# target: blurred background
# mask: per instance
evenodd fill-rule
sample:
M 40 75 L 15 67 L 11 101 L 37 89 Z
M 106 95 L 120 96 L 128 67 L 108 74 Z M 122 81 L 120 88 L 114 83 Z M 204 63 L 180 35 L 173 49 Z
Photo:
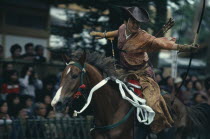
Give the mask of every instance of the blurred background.
M 107 54 L 105 56 L 112 56 L 112 45 L 110 41 L 105 39 L 96 40 L 88 34 L 92 31 L 98 31 L 102 32 L 116 30 L 123 22 L 122 16 L 118 6 L 137 6 L 145 8 L 149 12 L 151 21 L 145 24 L 142 24 L 142 28 L 154 36 L 171 17 L 175 20 L 175 25 L 163 36 L 168 37 L 176 37 L 177 43 L 184 44 L 192 44 L 198 24 L 202 7 L 202 1 L 198 0 L 8 0 L 1 0 L 0 3 L 0 100 L 0 119 L 4 119 L 4 121 L 0 121 L 0 125 L 9 124 L 0 129 L 0 138 L 27 138 L 31 137 L 50 138 L 65 138 L 65 133 L 57 131 L 55 134 L 49 132 L 46 136 L 41 130 L 47 128 L 41 124 L 37 124 L 33 125 L 34 119 L 40 119 L 44 120 L 62 117 L 70 118 L 69 113 L 65 115 L 55 113 L 50 105 L 52 99 L 59 86 L 60 77 L 65 65 L 61 57 L 62 52 L 68 53 L 76 49 L 83 48 Z M 193 105 L 204 102 L 210 104 L 210 80 L 209 76 L 210 66 L 210 1 L 206 2 L 205 13 L 201 24 L 201 28 L 197 42 L 201 46 L 198 51 L 193 53 L 193 59 L 190 71 L 187 80 L 181 90 L 180 98 L 185 105 Z M 163 51 L 148 54 L 155 69 L 157 80 L 160 86 L 169 92 L 181 83 L 188 67 L 190 53 L 177 53 L 177 51 Z M 61 125 L 53 125 L 48 121 L 47 127 L 51 130 L 57 130 L 56 126 L 67 130 L 71 124 Z M 26 131 L 20 123 L 20 119 L 31 119 L 25 127 L 33 127 L 30 131 Z M 82 138 L 88 137 L 88 129 L 82 132 L 80 128 L 74 128 L 72 132 L 78 130 L 83 133 Z M 116 57 L 114 58 L 118 59 L 117 40 L 113 41 Z M 84 117 L 80 117 L 79 121 L 86 122 L 85 126 L 90 127 L 90 121 L 84 119 Z M 15 127 L 22 127 L 17 131 L 12 129 Z M 38 127 L 41 131 L 31 132 Z M 78 127 L 84 126 L 82 124 Z M 75 137 L 80 135 L 74 135 Z

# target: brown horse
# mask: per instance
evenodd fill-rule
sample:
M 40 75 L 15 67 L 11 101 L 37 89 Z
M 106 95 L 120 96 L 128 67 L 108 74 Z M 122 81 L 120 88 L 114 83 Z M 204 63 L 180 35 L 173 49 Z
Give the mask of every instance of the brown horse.
M 176 128 L 176 139 L 185 139 L 191 137 L 194 139 L 196 138 L 197 139 L 209 139 L 210 137 L 209 130 L 210 132 L 210 107 L 209 105 L 204 103 L 189 107 L 184 105 L 179 99 L 175 97 L 175 100 L 174 97 L 174 95 L 166 94 L 164 94 L 163 97 L 166 102 L 168 107 L 170 111 L 174 121 L 174 125 Z M 174 102 L 174 103 L 171 102 L 174 100 Z
M 65 57 L 66 62 L 68 63 L 64 71 L 63 70 L 60 86 L 52 102 L 52 106 L 54 107 L 56 111 L 63 111 L 78 97 L 85 94 L 81 94 L 81 90 L 86 90 L 87 91 L 94 87 L 98 83 L 104 79 L 103 72 L 105 72 L 109 75 L 115 72 L 113 66 L 114 61 L 109 58 L 105 58 L 99 54 L 93 53 L 86 59 L 85 55 L 82 55 L 79 60 L 75 61 L 66 56 Z M 122 98 L 120 93 L 116 86 L 116 85 L 108 83 L 96 91 L 94 93 L 93 98 L 91 102 L 94 110 L 95 126 L 105 126 L 114 124 L 120 121 L 129 111 L 132 107 L 130 103 L 123 99 Z M 178 131 L 177 138 L 187 138 L 182 134 L 192 131 L 192 127 L 199 128 L 207 127 L 210 120 L 208 118 L 210 114 L 210 107 L 204 104 L 198 106 L 194 108 L 188 108 L 181 103 L 178 99 L 175 99 L 174 103 L 175 104 L 171 105 L 172 96 L 168 94 L 165 94 L 164 97 L 174 120 Z M 109 130 L 93 130 L 92 134 L 93 138 L 100 139 L 134 139 L 134 116 L 130 116 L 125 122 L 116 127 Z M 86 87 L 83 85 L 85 83 Z

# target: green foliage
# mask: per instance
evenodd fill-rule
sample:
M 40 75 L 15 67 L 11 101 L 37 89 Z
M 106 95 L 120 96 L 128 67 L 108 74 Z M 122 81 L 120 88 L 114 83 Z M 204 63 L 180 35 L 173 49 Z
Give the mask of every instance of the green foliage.
M 196 13 L 197 15 L 199 13 L 198 17 L 200 18 L 201 9 L 198 9 L 198 7 L 199 3 L 197 2 L 194 4 L 193 5 L 186 2 L 185 3 L 185 4 L 181 6 L 181 4 L 178 10 L 173 12 L 173 16 L 175 19 L 176 24 L 175 25 L 173 28 L 173 33 L 178 33 L 179 38 L 178 39 L 179 43 L 191 43 L 193 39 L 195 33 L 194 29 L 195 31 L 197 28 L 197 26 L 192 25 L 194 24 L 198 24 L 199 20 L 200 19 L 195 19 Z M 208 39 L 207 37 L 209 34 L 210 26 L 208 25 L 210 21 L 210 17 L 207 15 L 210 15 L 210 8 L 208 7 L 206 7 L 204 16 L 202 22 L 199 34 L 199 42 L 202 42 Z M 195 10 L 196 9 L 198 10 Z
M 173 16 L 175 19 L 175 23 L 176 23 L 173 29 L 173 33 L 174 32 L 178 33 L 178 43 L 187 43 L 191 41 L 192 41 L 192 37 L 193 33 L 192 31 L 193 25 L 193 19 L 194 21 L 193 17 L 195 16 L 194 5 L 186 4 L 186 3 L 182 6 L 180 5 L 178 10 L 173 12 Z

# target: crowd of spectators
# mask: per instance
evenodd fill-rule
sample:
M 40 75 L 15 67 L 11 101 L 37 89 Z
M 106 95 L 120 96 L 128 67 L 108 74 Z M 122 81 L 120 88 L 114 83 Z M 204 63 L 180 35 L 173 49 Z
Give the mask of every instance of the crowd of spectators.
M 27 54 L 21 55 L 19 53 L 21 49 L 18 45 L 14 45 L 11 50 L 12 54 L 15 48 L 19 49 L 14 57 L 23 58 L 23 59 L 31 61 L 31 64 L 26 64 L 22 65 L 21 69 L 16 70 L 15 67 L 14 62 L 7 62 L 1 63 L 2 67 L 0 74 L 0 138 L 10 138 L 17 139 L 27 137 L 25 138 L 38 137 L 45 137 L 52 138 L 52 134 L 50 130 L 53 129 L 55 130 L 55 124 L 46 124 L 37 122 L 35 123 L 29 121 L 32 120 L 41 120 L 60 119 L 61 117 L 70 118 L 69 114 L 55 113 L 51 105 L 51 101 L 57 90 L 59 85 L 60 75 L 62 74 L 54 75 L 50 74 L 46 76 L 42 75 L 42 79 L 34 67 L 33 61 L 36 60 L 36 56 L 29 52 Z M 38 46 L 36 50 L 38 53 L 40 45 Z M 54 135 L 53 134 L 54 138 L 58 138 L 58 135 Z M 45 57 L 40 57 L 42 61 Z M 7 121 L 6 127 L 4 122 Z M 49 130 L 48 126 L 51 126 Z
M 2 65 L 0 76 L 0 119 L 18 119 L 22 118 L 28 119 L 33 118 L 54 118 L 62 116 L 61 114 L 55 114 L 50 104 L 53 97 L 58 87 L 59 82 L 60 74 L 56 75 L 47 75 L 41 78 L 37 71 L 34 68 L 33 62 L 42 63 L 46 62 L 46 58 L 44 56 L 44 47 L 41 45 L 35 45 L 32 43 L 27 43 L 23 48 L 20 44 L 15 44 L 10 47 L 11 56 L 5 59 L 9 59 L 9 62 L 6 61 L 0 65 Z M 14 64 L 14 60 L 22 60 L 27 61 L 32 64 L 22 65 L 21 69 L 16 70 Z M 3 54 L 3 48 L 4 47 L 0 46 L 0 50 Z M 25 53 L 22 54 L 22 49 L 25 48 Z
M 33 62 L 46 62 L 46 58 L 44 56 L 44 47 L 41 45 L 35 45 L 32 43 L 28 43 L 26 44 L 25 44 L 24 48 L 25 52 L 24 54 L 20 54 L 22 53 L 22 48 L 19 44 L 15 44 L 11 46 L 10 50 L 11 56 L 6 59 L 16 60 L 20 59 Z
M 173 95 L 176 95 L 182 103 L 188 106 L 197 105 L 195 104 L 204 103 L 208 103 L 210 106 L 210 77 L 206 77 L 205 79 L 199 79 L 199 76 L 193 75 L 187 75 L 186 79 L 185 80 L 186 73 L 184 73 L 178 77 L 174 79 L 170 76 L 168 76 L 164 78 L 162 74 L 160 74 L 164 72 L 161 72 L 156 74 L 156 80 L 158 83 L 161 89 Z M 183 83 L 183 85 L 181 87 L 182 81 Z
M 56 89 L 57 77 L 52 75 L 47 76 L 42 79 L 40 79 L 36 71 L 34 70 L 33 65 L 24 65 L 20 71 L 15 70 L 13 63 L 7 62 L 2 65 L 2 73 L 0 73 L 0 119 L 7 119 L 30 118 L 37 118 L 54 117 L 57 115 L 53 111 L 53 109 L 50 104 L 51 101 Z M 27 43 L 24 47 L 26 53 L 22 54 L 22 48 L 19 44 L 15 44 L 11 46 L 10 50 L 11 56 L 5 59 L 16 60 L 22 60 L 32 62 L 39 62 L 41 63 L 46 62 L 46 58 L 44 56 L 44 47 L 41 45 L 35 45 L 32 43 Z M 0 49 L 3 53 L 3 48 L 1 45 Z
M 58 82 L 58 79 L 56 75 L 47 75 L 49 76 L 42 78 L 44 79 L 40 79 L 39 76 L 31 65 L 27 65 L 23 66 L 21 71 L 20 73 L 13 68 L 13 64 L 11 63 L 4 63 L 2 72 L 0 77 L 0 119 L 4 118 L 9 119 L 14 119 L 19 118 L 20 114 L 22 117 L 33 118 L 38 118 L 55 117 L 56 115 L 53 111 L 53 109 L 50 104 L 53 97 L 56 91 Z

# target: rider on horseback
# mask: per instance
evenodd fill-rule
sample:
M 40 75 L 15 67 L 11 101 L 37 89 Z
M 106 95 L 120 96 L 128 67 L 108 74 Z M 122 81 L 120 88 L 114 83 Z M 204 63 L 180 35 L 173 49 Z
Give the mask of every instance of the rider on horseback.
M 171 50 L 188 51 L 194 50 L 198 46 L 190 45 L 186 45 L 176 44 L 173 39 L 167 39 L 166 37 L 156 38 L 140 28 L 141 23 L 149 21 L 149 16 L 146 10 L 142 8 L 137 7 L 133 7 L 123 7 L 124 11 L 125 11 L 124 16 L 124 24 L 121 25 L 118 30 L 103 33 L 101 32 L 91 32 L 90 35 L 95 36 L 101 38 L 109 38 L 118 37 L 118 49 L 120 49 L 120 63 L 123 68 L 127 73 L 127 79 L 137 80 L 141 85 L 143 89 L 143 98 L 147 100 L 147 105 L 151 107 L 155 111 L 156 115 L 154 120 L 150 126 L 152 131 L 156 133 L 167 127 L 172 127 L 173 121 L 170 115 L 165 102 L 163 98 L 160 93 L 160 89 L 158 85 L 154 80 L 154 74 L 151 67 L 148 63 L 149 58 L 147 52 L 157 51 L 161 49 Z

